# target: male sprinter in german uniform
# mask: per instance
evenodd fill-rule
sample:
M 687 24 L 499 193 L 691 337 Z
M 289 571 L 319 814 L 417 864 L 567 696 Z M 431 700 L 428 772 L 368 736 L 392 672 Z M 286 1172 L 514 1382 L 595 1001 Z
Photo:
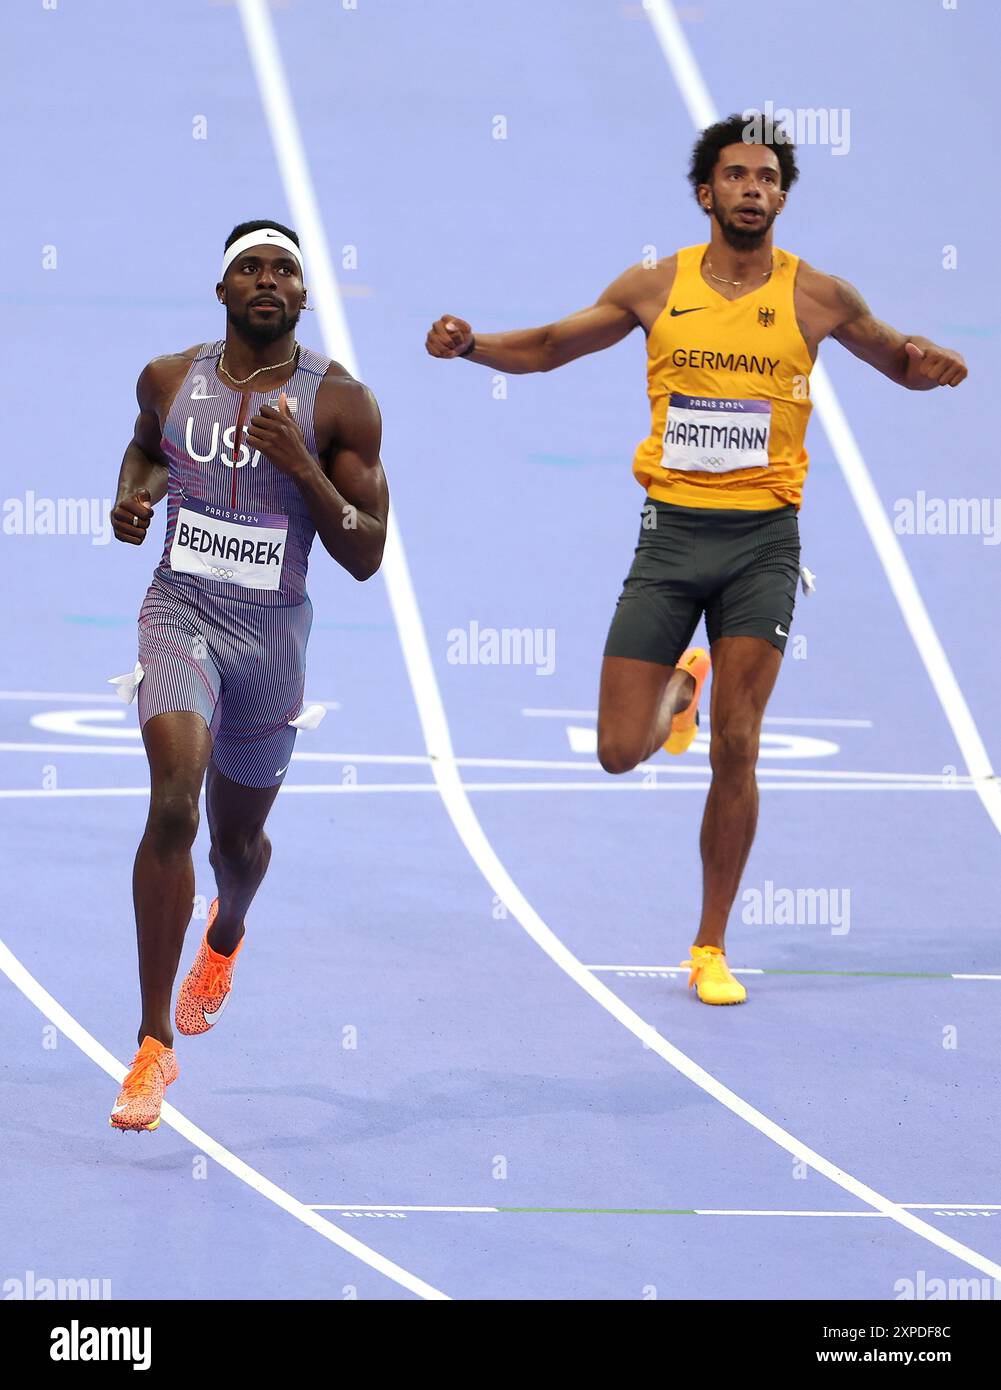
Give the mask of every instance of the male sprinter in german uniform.
M 633 472 L 649 496 L 634 562 L 611 623 L 601 671 L 597 756 L 608 773 L 626 773 L 661 748 L 682 753 L 694 739 L 700 690 L 711 666 L 707 652 L 688 646 L 701 615 L 705 616 L 714 674 L 710 704 L 712 780 L 702 824 L 703 900 L 700 927 L 691 952 L 689 981 L 705 1004 L 741 1004 L 747 993 L 725 964 L 724 932 L 755 832 L 758 804 L 755 774 L 761 724 L 790 630 L 799 574 L 798 514 L 808 459 L 803 444 L 810 406 L 807 384 L 819 344 L 828 335 L 898 384 L 914 391 L 960 384 L 967 372 L 959 354 L 878 322 L 854 287 L 773 246 L 772 227 L 797 176 L 793 146 L 782 141 L 746 142 L 747 120 L 736 115 L 705 130 L 695 146 L 688 176 L 699 204 L 711 220 L 710 242 L 682 249 L 651 267 L 635 265 L 611 284 L 591 307 L 541 328 L 485 335 L 451 315 L 435 321 L 425 344 L 432 357 L 468 359 L 507 373 L 547 371 L 618 342 L 639 325 L 647 335 L 651 433 L 636 450 Z
M 151 807 L 133 872 L 142 1008 L 137 1052 L 109 1120 L 119 1130 L 155 1130 L 165 1089 L 178 1075 L 170 1016 L 171 994 L 195 892 L 191 852 L 204 773 L 212 863 L 218 890 L 194 964 L 179 992 L 175 1016 L 179 1032 L 206 1032 L 227 1002 L 247 911 L 268 868 L 272 848 L 263 828 L 291 759 L 297 727 L 313 727 L 323 709 L 303 706 L 304 659 L 313 611 L 306 589 L 307 558 L 314 536 L 355 579 L 367 580 L 382 564 L 389 498 L 380 458 L 381 421 L 374 395 L 341 366 L 295 343 L 295 328 L 307 297 L 297 234 L 276 222 L 241 223 L 227 240 L 216 296 L 226 309 L 226 338 L 151 361 L 138 380 L 139 418 L 123 461 L 112 520 L 119 541 L 142 544 L 159 499 L 167 498 L 166 541 L 139 616 L 139 660 L 132 675 L 115 679 L 124 698 L 135 695 L 151 776 Z

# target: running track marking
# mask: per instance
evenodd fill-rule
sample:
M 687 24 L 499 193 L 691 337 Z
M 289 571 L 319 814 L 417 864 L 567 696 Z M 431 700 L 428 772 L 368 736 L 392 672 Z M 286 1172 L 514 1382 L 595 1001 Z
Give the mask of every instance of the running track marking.
M 408 1213 L 433 1214 L 514 1214 L 629 1215 L 647 1216 L 684 1215 L 727 1217 L 789 1217 L 889 1219 L 887 1212 L 871 1210 L 736 1209 L 604 1208 L 537 1206 L 506 1206 L 327 1204 L 311 1204 L 311 1209 L 335 1212 L 350 1216 L 391 1216 Z M 927 1209 L 942 1214 L 973 1212 L 987 1214 L 1001 1210 L 999 1204 L 899 1204 L 904 1210 Z
M 732 972 L 737 975 L 762 975 L 843 977 L 978 980 L 1001 980 L 1001 974 L 978 974 L 935 972 L 897 971 L 889 972 L 869 970 L 842 971 L 822 970 L 794 970 L 759 968 L 734 968 Z M 688 973 L 688 967 L 663 965 L 587 965 L 585 969 L 598 973 L 613 973 L 625 977 L 661 977 Z
M 628 782 L 608 784 L 604 782 L 533 782 L 461 783 L 463 796 L 472 793 L 574 792 L 635 793 L 705 791 L 708 781 L 680 783 L 649 783 Z M 826 791 L 849 792 L 903 791 L 958 792 L 974 790 L 971 786 L 924 783 L 883 783 L 802 782 L 790 783 L 766 781 L 759 783 L 759 789 L 770 791 Z M 282 791 L 287 794 L 323 794 L 424 793 L 442 791 L 443 777 L 436 782 L 317 784 L 283 784 Z M 20 788 L 0 790 L 0 799 L 43 799 L 97 797 L 149 797 L 149 785 L 143 787 L 85 788 Z
M 945 784 L 972 786 L 972 779 L 965 775 L 947 776 L 942 772 L 916 773 L 835 770 L 824 767 L 806 769 L 762 764 L 755 769 L 758 778 L 813 778 L 825 781 L 831 780 Z M 29 741 L 25 742 L 0 742 L 0 752 L 46 753 L 145 757 L 145 749 L 137 744 L 61 744 Z M 600 770 L 600 764 L 587 760 L 559 760 L 480 757 L 456 757 L 455 762 L 458 767 L 596 772 Z M 392 755 L 387 754 L 297 751 L 292 757 L 295 762 L 327 762 L 337 764 L 372 764 L 429 767 L 433 759 L 427 754 Z M 622 776 L 626 781 L 602 781 L 609 787 L 628 785 L 628 781 L 663 777 L 699 777 L 703 786 L 709 775 L 709 767 L 698 761 L 686 765 L 658 764 L 639 767 Z
M 29 700 L 33 701 L 64 700 L 121 704 L 120 698 L 116 694 L 101 693 L 95 694 L 58 692 L 0 691 L 0 700 Z M 873 721 L 864 719 L 765 716 L 763 723 L 767 723 L 812 726 L 849 727 L 873 728 Z M 597 719 L 597 710 L 566 710 L 542 708 L 524 708 L 521 712 L 524 716 Z M 333 709 L 342 708 L 339 701 L 311 701 Z
M 109 703 L 120 706 L 122 702 L 118 695 L 110 693 L 47 692 L 0 690 L 0 701 L 28 700 L 33 701 L 75 701 Z M 341 709 L 339 701 L 311 701 L 311 703 L 323 704 L 328 709 Z
M 909 1230 L 984 1273 L 1001 1279 L 1001 1266 L 905 1210 L 808 1147 L 732 1091 L 669 1042 L 584 967 L 538 915 L 505 869 L 475 816 L 456 765 L 450 733 L 395 514 L 390 518 L 383 568 L 387 590 L 432 767 L 445 807 L 474 863 L 517 921 L 556 965 L 650 1050 L 780 1147 Z M 353 376 L 360 375 L 333 268 L 333 264 L 281 61 L 281 54 L 265 0 L 237 0 L 245 35 L 293 221 L 301 232 L 311 266 L 311 288 L 327 353 L 341 361 Z
M 765 716 L 762 723 L 823 727 L 847 727 L 874 728 L 873 721 L 864 719 L 800 717 Z M 576 718 L 597 720 L 597 710 L 569 710 L 542 708 L 524 708 L 520 711 L 524 717 L 536 717 Z M 699 725 L 704 730 L 708 727 L 708 723 Z
M 329 1241 L 415 1294 L 427 1300 L 448 1300 L 448 1296 L 367 1246 L 350 1237 L 236 1156 L 171 1105 L 164 1103 L 161 1113 L 163 1120 L 185 1139 L 241 1181 Z M 0 940 L 0 969 L 37 1009 L 86 1055 L 120 1085 L 127 1069 L 50 995 Z
M 811 397 L 849 490 L 876 551 L 905 622 L 950 725 L 981 800 L 996 829 L 1001 833 L 1001 783 L 994 772 L 978 729 L 914 579 L 897 536 L 893 530 L 856 439 L 823 364 L 818 360 L 812 372 Z M 671 0 L 644 0 L 644 8 L 697 131 L 715 122 L 720 118 L 679 22 Z

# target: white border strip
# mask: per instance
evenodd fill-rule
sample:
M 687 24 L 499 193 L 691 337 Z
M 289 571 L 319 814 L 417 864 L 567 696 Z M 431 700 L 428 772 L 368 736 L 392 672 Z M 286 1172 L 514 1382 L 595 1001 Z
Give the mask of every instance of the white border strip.
M 184 1138 L 242 1182 L 327 1240 L 421 1298 L 446 1301 L 450 1297 L 342 1231 L 241 1160 L 170 1104 L 164 1103 L 161 1111 L 162 1119 Z M 0 940 L 0 969 L 33 1005 L 92 1061 L 120 1085 L 127 1069 L 50 995 Z
M 873 721 L 865 719 L 799 717 L 787 716 L 764 716 L 763 723 L 770 724 L 797 725 L 815 727 L 847 727 L 874 728 Z M 522 716 L 533 717 L 573 718 L 593 720 L 597 720 L 597 710 L 570 710 L 543 708 L 522 708 Z M 699 725 L 703 732 L 710 726 L 704 721 Z
M 887 1219 L 886 1213 L 872 1210 L 736 1209 L 694 1209 L 669 1212 L 651 1208 L 508 1208 L 487 1206 L 334 1204 L 310 1204 L 312 1210 L 341 1212 L 349 1214 L 441 1213 L 447 1214 L 580 1215 L 606 1216 L 611 1215 L 673 1215 L 840 1218 L 845 1217 Z M 899 1204 L 906 1209 L 936 1210 L 943 1213 L 973 1211 L 984 1214 L 1001 1209 L 997 1204 L 922 1203 L 918 1204 Z
M 963 774 L 948 778 L 941 772 L 915 773 L 835 770 L 825 767 L 791 768 L 776 764 L 756 768 L 758 778 L 811 778 L 822 781 L 861 781 L 971 785 L 971 779 Z M 527 759 L 464 756 L 455 758 L 458 767 L 598 773 L 600 766 L 596 761 Z M 0 743 L 0 751 L 35 754 L 46 753 L 146 757 L 145 749 L 141 745 L 95 744 L 64 744 L 27 741 Z M 429 755 L 397 755 L 339 752 L 319 752 L 299 751 L 292 756 L 295 763 L 315 762 L 320 763 L 428 767 L 432 761 Z M 709 775 L 709 765 L 699 762 L 683 765 L 648 765 L 623 776 L 632 780 L 678 776 L 701 778 L 704 786 Z M 619 780 L 608 785 L 622 785 Z
M 594 781 L 566 782 L 465 782 L 463 788 L 465 794 L 550 792 L 563 793 L 588 792 L 613 793 L 631 792 L 638 793 L 706 791 L 709 785 L 708 779 L 698 782 L 620 782 L 610 783 Z M 761 791 L 824 792 L 968 792 L 974 789 L 969 784 L 939 785 L 929 783 L 871 782 L 852 783 L 823 781 L 786 783 L 768 780 L 758 784 Z M 439 788 L 434 782 L 415 782 L 396 783 L 283 784 L 282 794 L 350 794 L 389 793 L 400 794 L 438 792 Z M 149 795 L 149 786 L 115 788 L 20 788 L 0 790 L 0 799 L 31 799 L 144 797 Z
M 503 866 L 478 821 L 463 788 L 450 738 L 450 733 L 395 515 L 389 527 L 383 572 L 426 745 L 443 802 L 463 843 L 487 882 L 540 948 L 577 984 L 651 1051 L 775 1144 L 915 1234 L 984 1273 L 1001 1279 L 1001 1266 L 906 1211 L 808 1147 L 740 1097 L 671 1044 L 587 970 L 540 918 Z M 311 270 L 310 294 L 316 306 L 327 352 L 357 376 L 357 363 L 340 300 L 328 245 L 281 62 L 281 55 L 265 0 L 237 0 L 292 218 L 301 233 Z
M 824 429 L 919 654 L 953 732 L 976 789 L 996 829 L 1001 833 L 1001 788 L 971 712 L 953 672 L 848 421 L 823 364 L 818 359 L 812 374 L 811 396 Z M 670 0 L 644 0 L 644 7 L 692 119 L 698 131 L 720 119 Z

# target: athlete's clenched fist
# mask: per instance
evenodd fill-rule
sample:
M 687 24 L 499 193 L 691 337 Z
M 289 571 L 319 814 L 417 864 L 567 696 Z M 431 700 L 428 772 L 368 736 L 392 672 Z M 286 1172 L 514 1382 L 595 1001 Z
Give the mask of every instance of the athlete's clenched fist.
M 252 417 L 247 429 L 246 439 L 251 448 L 258 450 L 268 458 L 280 471 L 288 475 L 311 471 L 315 465 L 315 461 L 306 448 L 304 438 L 295 419 L 292 414 L 284 390 L 278 397 L 278 409 L 263 403 L 258 414 Z
M 429 354 L 435 357 L 449 359 L 460 355 L 469 347 L 474 339 L 470 325 L 463 320 L 452 315 L 445 315 L 434 322 L 426 338 L 426 348 Z
M 111 513 L 111 518 L 114 535 L 119 541 L 139 545 L 145 538 L 150 521 L 154 514 L 151 504 L 151 495 L 147 489 L 141 489 L 138 493 L 117 503 Z
M 965 379 L 968 373 L 964 359 L 958 352 L 929 343 L 924 349 L 909 340 L 905 344 L 908 360 L 908 371 L 914 373 L 935 385 L 956 387 Z

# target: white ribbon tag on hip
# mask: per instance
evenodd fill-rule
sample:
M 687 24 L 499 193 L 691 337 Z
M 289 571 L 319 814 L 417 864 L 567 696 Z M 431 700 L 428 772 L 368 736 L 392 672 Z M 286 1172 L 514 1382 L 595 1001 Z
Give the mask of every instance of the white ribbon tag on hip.
M 303 730 L 314 730 L 321 722 L 327 713 L 326 706 L 318 703 L 303 706 L 302 712 L 294 719 L 287 722 L 290 726 Z
M 801 584 L 804 596 L 809 597 L 815 592 L 815 575 L 807 568 L 803 565 L 800 569 Z
M 141 664 L 137 661 L 133 671 L 113 678 L 109 678 L 108 682 L 116 687 L 116 692 L 119 698 L 126 704 L 131 704 L 135 697 L 138 686 L 144 674 Z

